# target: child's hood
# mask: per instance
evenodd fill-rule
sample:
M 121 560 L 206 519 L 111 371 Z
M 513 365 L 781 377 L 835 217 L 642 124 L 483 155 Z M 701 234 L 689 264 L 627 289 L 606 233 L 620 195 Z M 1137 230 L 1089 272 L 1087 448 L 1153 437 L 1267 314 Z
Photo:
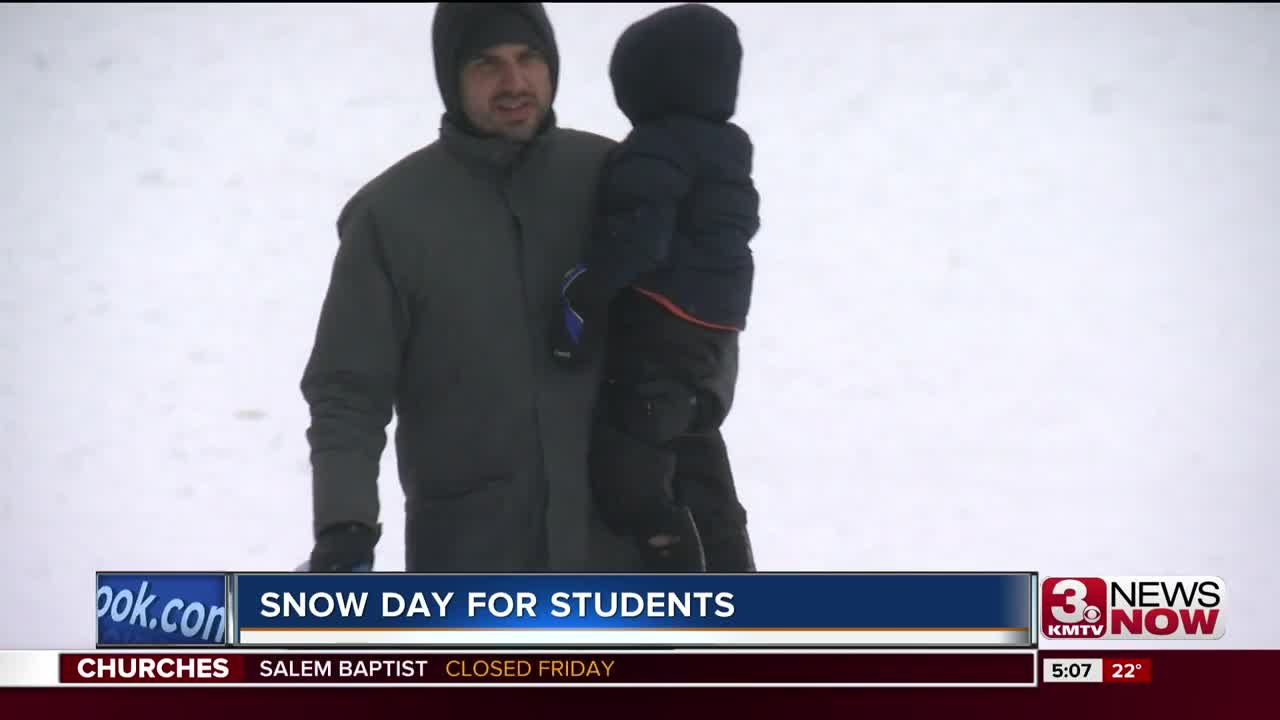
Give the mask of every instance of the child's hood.
M 670 113 L 687 113 L 718 122 L 727 121 L 735 113 L 743 51 L 736 26 L 730 18 L 718 10 L 702 4 L 685 4 L 662 10 L 630 26 L 617 41 L 610 65 L 610 75 L 618 105 L 632 123 L 646 122 Z

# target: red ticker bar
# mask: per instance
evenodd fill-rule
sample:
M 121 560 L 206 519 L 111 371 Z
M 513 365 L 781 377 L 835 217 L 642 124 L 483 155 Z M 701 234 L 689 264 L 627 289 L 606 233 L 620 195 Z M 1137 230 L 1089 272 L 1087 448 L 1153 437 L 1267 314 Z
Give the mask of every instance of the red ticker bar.
M 618 686 L 601 692 L 583 692 L 576 686 L 518 686 L 480 692 L 456 691 L 439 685 L 414 687 L 385 684 L 372 687 L 250 685 L 165 688 L 76 685 L 49 688 L 60 668 L 51 666 L 47 682 L 37 669 L 27 673 L 35 685 L 0 689 L 0 704 L 5 718 L 94 717 L 180 717 L 184 720 L 226 720 L 246 713 L 286 717 L 339 716 L 361 717 L 392 716 L 409 707 L 429 707 L 437 715 L 558 717 L 568 708 L 581 715 L 656 718 L 670 716 L 672 708 L 708 703 L 719 716 L 781 718 L 843 718 L 855 714 L 886 717 L 949 716 L 969 708 L 980 708 L 984 717 L 1033 717 L 1037 720 L 1075 720 L 1091 714 L 1131 718 L 1223 717 L 1262 718 L 1274 703 L 1274 679 L 1280 675 L 1280 650 L 1126 650 L 1114 646 L 1104 650 L 1040 650 L 1041 663 L 1060 660 L 1080 664 L 1093 660 L 1141 661 L 1151 672 L 1150 683 L 1066 683 L 1044 682 L 1036 687 L 928 687 L 923 685 L 887 690 L 867 686 L 800 689 L 795 686 L 760 687 L 752 690 L 672 689 L 654 693 L 655 685 Z M 69 657 L 104 657 L 109 653 L 81 653 Z M 949 656 L 960 663 L 970 658 L 969 652 Z M 251 662 L 260 656 L 248 653 L 235 656 Z M 362 656 L 385 658 L 365 651 Z
M 172 654 L 154 653 L 78 653 L 59 656 L 60 682 L 78 684 L 216 684 L 469 685 L 743 685 L 850 686 L 875 685 L 938 686 L 980 686 L 1035 685 L 1035 651 L 1015 652 L 765 652 L 645 652 L 530 653 L 526 652 L 315 653 L 309 652 Z

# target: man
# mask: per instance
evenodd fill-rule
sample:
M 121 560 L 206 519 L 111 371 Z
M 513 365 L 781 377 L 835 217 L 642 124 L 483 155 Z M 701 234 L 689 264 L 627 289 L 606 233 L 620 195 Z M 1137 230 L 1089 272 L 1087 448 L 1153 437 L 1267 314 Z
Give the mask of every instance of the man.
M 586 476 L 590 422 L 600 369 L 568 374 L 557 369 L 549 349 L 561 273 L 580 256 L 588 241 L 598 173 L 613 143 L 596 135 L 557 127 L 553 108 L 560 64 L 553 30 L 541 4 L 440 3 L 432 26 L 436 74 L 446 110 L 438 140 L 399 161 L 356 192 L 337 218 L 340 242 L 301 389 L 309 406 L 315 543 L 310 560 L 311 571 L 340 572 L 371 567 L 380 533 L 377 476 L 393 408 L 399 417 L 395 446 L 405 499 L 407 572 L 637 571 L 642 568 L 634 547 L 605 529 L 594 508 Z

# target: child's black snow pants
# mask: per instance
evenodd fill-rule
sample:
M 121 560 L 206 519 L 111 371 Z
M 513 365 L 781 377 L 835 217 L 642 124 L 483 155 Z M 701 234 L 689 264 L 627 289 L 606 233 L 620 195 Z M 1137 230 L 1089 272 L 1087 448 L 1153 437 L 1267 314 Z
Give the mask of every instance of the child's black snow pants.
M 611 304 L 604 374 L 591 448 L 591 471 L 594 493 L 606 519 L 617 531 L 644 543 L 651 537 L 665 535 L 677 538 L 680 543 L 670 548 L 649 549 L 654 572 L 755 572 L 745 510 L 739 502 L 721 426 L 732 405 L 738 370 L 738 333 L 699 326 L 680 318 L 637 292 L 625 288 Z

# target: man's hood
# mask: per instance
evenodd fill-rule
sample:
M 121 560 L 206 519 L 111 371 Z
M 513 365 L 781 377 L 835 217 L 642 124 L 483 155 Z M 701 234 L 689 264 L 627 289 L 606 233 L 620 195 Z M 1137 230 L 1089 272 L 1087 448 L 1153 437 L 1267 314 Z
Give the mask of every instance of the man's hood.
M 541 3 L 455 3 L 439 3 L 434 17 L 432 34 L 434 61 L 437 81 L 448 119 L 456 126 L 469 130 L 473 129 L 463 110 L 460 87 L 461 55 L 464 43 L 482 25 L 502 21 L 504 15 L 513 15 L 529 24 L 538 35 L 549 67 L 553 103 L 558 85 L 559 55 L 555 37 L 548 15 Z

